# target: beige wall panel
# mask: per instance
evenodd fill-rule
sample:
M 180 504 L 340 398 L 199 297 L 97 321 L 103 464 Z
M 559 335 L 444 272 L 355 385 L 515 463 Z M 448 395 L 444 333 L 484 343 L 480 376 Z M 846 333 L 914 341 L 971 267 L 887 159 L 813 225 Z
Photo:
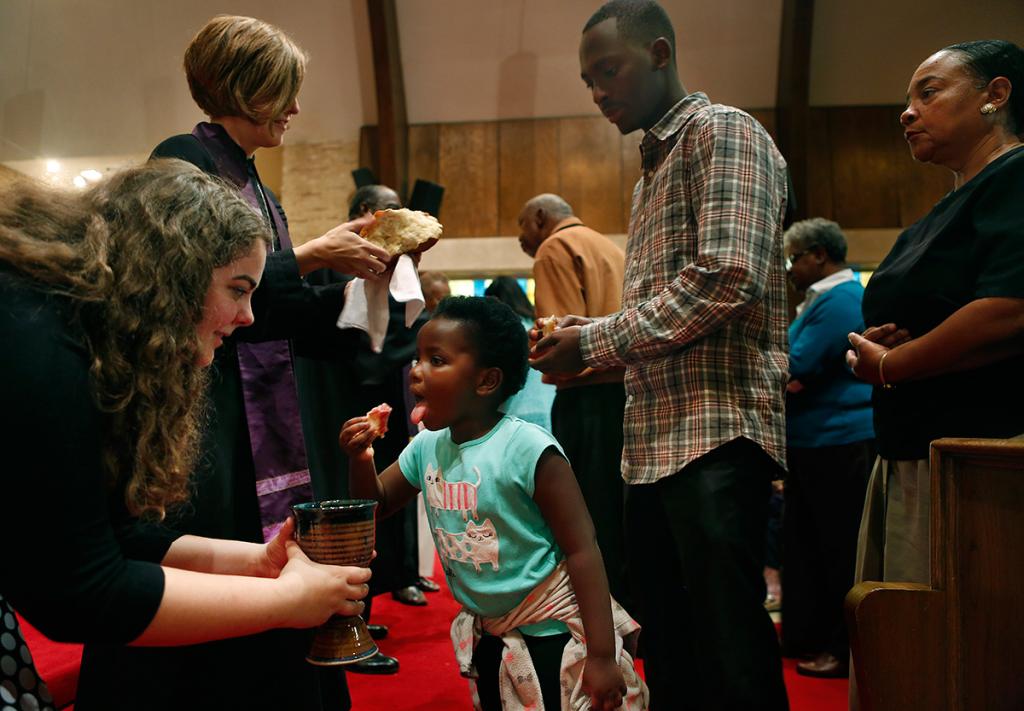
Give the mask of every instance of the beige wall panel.
M 376 121 L 375 95 L 365 94 L 365 74 L 372 76 L 363 0 L 309 0 L 288 4 L 272 0 L 222 0 L 216 4 L 201 0 L 0 0 L 0 161 L 148 153 L 161 139 L 190 130 L 203 116 L 191 98 L 182 68 L 184 50 L 198 29 L 216 13 L 253 16 L 279 26 L 307 51 L 311 57 L 300 97 L 301 113 L 293 120 L 285 142 L 292 144 L 355 140 L 359 126 Z
M 355 141 L 341 143 L 299 144 L 285 147 L 282 158 L 282 204 L 289 219 L 289 231 L 294 244 L 301 244 L 326 232 L 347 218 L 348 202 L 354 190 L 354 184 L 350 172 L 357 166 L 358 146 Z
M 553 120 L 512 121 L 499 122 L 499 198 L 498 235 L 519 235 L 517 219 L 524 203 L 535 195 L 542 193 L 560 193 L 559 138 L 559 121 Z
M 497 235 L 498 194 L 498 123 L 444 124 L 439 128 L 439 182 L 446 188 L 440 218 L 445 227 L 445 237 Z
M 532 275 L 533 260 L 523 253 L 516 238 L 507 236 L 486 236 L 482 237 L 468 237 L 452 240 L 441 239 L 438 244 L 422 255 L 420 266 L 421 270 L 432 270 L 444 272 L 449 278 L 474 278 L 504 275 L 528 277 Z M 606 235 L 622 248 L 625 244 L 625 235 Z
M 560 120 L 559 162 L 561 173 L 561 194 L 573 207 L 576 215 L 592 228 L 603 233 L 624 233 L 621 177 L 622 173 L 621 140 L 618 130 L 603 118 L 595 118 L 569 118 Z
M 810 101 L 812 106 L 871 105 L 895 104 L 903 100 L 911 76 L 918 65 L 936 50 L 954 43 L 983 38 L 1002 38 L 1020 43 L 1024 35 L 1024 3 L 1020 0 L 983 0 L 979 3 L 960 0 L 891 0 L 828 0 L 815 2 L 811 56 Z
M 590 0 L 396 0 L 410 122 L 416 123 L 472 121 L 565 116 L 597 116 L 597 111 L 579 76 L 578 44 L 583 26 L 600 3 Z M 742 106 L 769 106 L 774 105 L 782 0 L 717 0 L 713 4 L 688 0 L 662 0 L 676 30 L 679 73 L 688 89 L 706 91 L 715 101 Z
M 283 199 L 283 166 L 285 147 L 279 146 L 272 149 L 262 149 L 257 151 L 255 155 L 255 162 L 261 181 L 275 193 L 279 199 Z

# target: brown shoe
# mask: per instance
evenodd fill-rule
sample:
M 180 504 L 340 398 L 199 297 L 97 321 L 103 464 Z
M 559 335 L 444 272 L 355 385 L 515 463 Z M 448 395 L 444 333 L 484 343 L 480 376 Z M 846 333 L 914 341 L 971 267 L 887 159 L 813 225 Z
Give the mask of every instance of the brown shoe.
M 848 664 L 846 660 L 841 661 L 830 653 L 824 652 L 812 659 L 797 663 L 796 668 L 797 673 L 804 676 L 820 678 L 844 678 L 849 676 Z

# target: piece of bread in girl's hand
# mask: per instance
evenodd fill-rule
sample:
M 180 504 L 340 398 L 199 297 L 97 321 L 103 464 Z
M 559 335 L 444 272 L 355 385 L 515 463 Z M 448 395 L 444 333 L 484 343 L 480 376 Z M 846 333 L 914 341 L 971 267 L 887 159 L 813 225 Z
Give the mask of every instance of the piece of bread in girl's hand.
M 360 236 L 385 250 L 392 256 L 412 252 L 427 242 L 441 238 L 442 226 L 436 218 L 424 212 L 401 208 L 397 209 L 378 210 L 374 213 L 375 221 L 362 229 Z
M 546 337 L 552 334 L 557 329 L 559 318 L 551 314 L 551 316 L 541 319 L 541 329 L 542 337 Z
M 393 408 L 384 402 L 366 413 L 370 428 L 373 433 L 373 439 L 376 439 L 384 435 L 387 431 L 387 422 Z

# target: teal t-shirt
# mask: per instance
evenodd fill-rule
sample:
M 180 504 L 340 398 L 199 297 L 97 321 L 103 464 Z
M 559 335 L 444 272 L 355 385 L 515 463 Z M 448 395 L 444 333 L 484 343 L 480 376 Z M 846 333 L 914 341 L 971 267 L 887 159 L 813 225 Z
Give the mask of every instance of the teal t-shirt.
M 478 439 L 459 444 L 453 443 L 449 429 L 420 432 L 399 457 L 399 467 L 410 484 L 422 490 L 425 510 L 450 589 L 456 599 L 470 611 L 488 617 L 501 616 L 515 607 L 554 570 L 564 556 L 533 498 L 536 466 L 542 453 L 550 447 L 565 455 L 552 435 L 540 427 L 506 414 L 490 432 Z M 561 622 L 552 621 L 521 628 L 526 634 L 541 635 L 563 632 L 565 628 Z

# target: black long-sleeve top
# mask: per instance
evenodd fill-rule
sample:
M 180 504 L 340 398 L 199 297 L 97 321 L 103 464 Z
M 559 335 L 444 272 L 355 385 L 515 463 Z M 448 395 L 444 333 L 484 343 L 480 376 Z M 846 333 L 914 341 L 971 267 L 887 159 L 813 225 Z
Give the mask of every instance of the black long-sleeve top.
M 28 280 L 0 267 L 0 407 L 4 422 L 0 429 L 0 534 L 5 550 L 0 567 L 0 589 L 14 607 L 47 636 L 60 641 L 127 643 L 137 637 L 153 619 L 164 592 L 164 575 L 159 563 L 177 535 L 159 528 L 135 526 L 123 501 L 123 487 L 110 488 L 101 463 L 101 417 L 90 390 L 88 354 L 79 333 L 70 322 L 68 299 L 33 288 Z

